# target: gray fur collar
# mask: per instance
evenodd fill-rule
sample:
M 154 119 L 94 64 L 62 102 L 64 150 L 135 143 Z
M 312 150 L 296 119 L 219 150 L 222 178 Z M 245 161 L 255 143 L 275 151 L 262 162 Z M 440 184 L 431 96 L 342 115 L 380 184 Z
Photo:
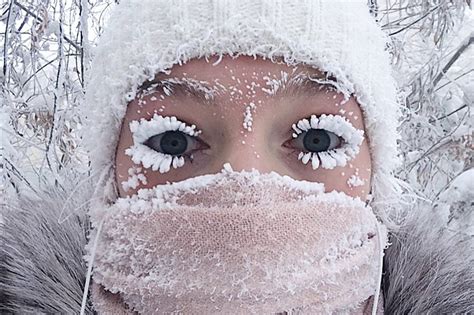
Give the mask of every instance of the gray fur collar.
M 2 205 L 0 216 L 0 313 L 78 313 L 80 309 L 86 268 L 83 258 L 89 225 L 86 214 L 86 206 L 90 190 L 76 190 L 73 198 L 67 201 L 66 210 L 71 216 L 61 224 L 57 222 L 69 194 L 56 189 L 47 191 L 38 199 L 24 197 L 17 201 Z M 472 237 L 455 234 L 440 226 L 430 209 L 423 210 L 420 206 L 417 212 L 400 231 L 391 235 L 391 245 L 386 252 L 385 261 L 385 273 L 383 286 L 385 314 L 417 314 L 474 313 L 474 249 Z M 88 305 L 87 313 L 93 313 L 92 305 Z

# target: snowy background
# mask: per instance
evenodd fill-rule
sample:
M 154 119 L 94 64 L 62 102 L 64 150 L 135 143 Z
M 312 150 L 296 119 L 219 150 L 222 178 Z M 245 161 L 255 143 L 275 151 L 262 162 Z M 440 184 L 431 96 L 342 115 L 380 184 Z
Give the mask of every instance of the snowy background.
M 0 195 L 8 194 L 12 196 L 23 193 L 36 194 L 49 185 L 62 186 L 64 175 L 82 178 L 88 174 L 88 161 L 80 140 L 81 126 L 80 105 L 84 97 L 84 86 L 94 48 L 107 20 L 110 9 L 119 1 L 107 0 L 4 0 L 0 5 L 1 92 L 0 97 Z M 368 0 L 372 13 L 392 39 L 391 51 L 396 75 L 404 100 L 404 113 L 401 127 L 402 139 L 401 146 L 404 164 L 398 171 L 399 177 L 410 183 L 416 190 L 420 199 L 428 203 L 450 229 L 474 235 L 474 164 L 473 121 L 472 114 L 474 95 L 474 3 L 469 0 Z

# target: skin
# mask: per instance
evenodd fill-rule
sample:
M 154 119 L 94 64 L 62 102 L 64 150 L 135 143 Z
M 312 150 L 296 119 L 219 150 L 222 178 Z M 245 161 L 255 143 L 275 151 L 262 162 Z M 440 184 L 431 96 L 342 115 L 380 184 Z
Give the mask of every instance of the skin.
M 230 163 L 234 171 L 257 169 L 262 173 L 275 172 L 300 180 L 324 183 L 326 191 L 336 190 L 365 201 L 370 190 L 371 160 L 361 110 L 355 98 L 351 97 L 348 101 L 341 105 L 344 97 L 341 93 L 325 88 L 319 93 L 313 92 L 279 95 L 271 95 L 263 90 L 269 88 L 266 77 L 282 79 L 282 70 L 291 76 L 305 73 L 321 76 L 320 72 L 308 66 L 300 65 L 296 67 L 279 62 L 244 56 L 233 58 L 227 56 L 215 65 L 216 59 L 194 59 L 182 65 L 175 65 L 169 74 L 160 78 L 195 79 L 208 86 L 218 86 L 225 90 L 215 97 L 211 104 L 198 101 L 188 95 L 166 95 L 160 87 L 155 93 L 130 101 L 124 118 L 116 153 L 116 176 L 120 197 L 131 195 L 141 188 L 149 188 L 168 182 L 174 182 L 201 175 L 218 173 L 225 163 Z M 124 190 L 121 183 L 128 180 L 128 169 L 137 166 L 124 151 L 134 144 L 129 127 L 131 121 L 143 118 L 151 119 L 154 113 L 164 116 L 174 116 L 189 125 L 194 124 L 202 133 L 198 136 L 202 142 L 193 154 L 192 162 L 187 157 L 184 166 L 164 173 L 141 168 L 147 180 L 147 185 L 141 184 L 135 189 Z M 310 161 L 306 166 L 297 157 L 301 148 L 291 147 L 293 131 L 291 127 L 301 119 L 320 114 L 330 114 L 343 116 L 357 129 L 364 130 L 364 139 L 357 156 L 349 161 L 345 167 L 338 166 L 333 169 L 312 169 Z M 243 127 L 245 109 L 251 102 L 255 104 L 255 108 L 252 112 L 253 123 L 251 132 Z M 362 186 L 351 187 L 347 182 L 352 175 L 356 175 L 365 182 Z M 256 87 L 249 88 L 253 81 Z

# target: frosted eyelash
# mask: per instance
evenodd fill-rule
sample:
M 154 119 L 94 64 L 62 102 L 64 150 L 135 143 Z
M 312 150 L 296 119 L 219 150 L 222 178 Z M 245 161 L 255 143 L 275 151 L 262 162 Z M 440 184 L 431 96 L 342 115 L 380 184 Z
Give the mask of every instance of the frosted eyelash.
M 323 129 L 332 132 L 344 140 L 342 147 L 324 152 L 300 152 L 297 159 L 300 160 L 306 165 L 310 160 L 312 167 L 315 171 L 319 167 L 326 169 L 332 169 L 338 166 L 345 166 L 347 162 L 356 156 L 359 152 L 361 143 L 363 142 L 364 131 L 357 129 L 347 120 L 341 116 L 327 115 L 323 114 L 319 118 L 315 115 L 311 115 L 310 119 L 302 119 L 292 126 L 294 131 L 293 138 L 297 138 L 302 132 L 312 129 Z
M 155 114 L 150 120 L 146 120 L 143 118 L 139 121 L 131 121 L 129 125 L 132 135 L 134 144 L 129 148 L 125 150 L 125 154 L 131 157 L 132 161 L 136 164 L 142 164 L 144 168 L 150 168 L 154 171 L 158 171 L 161 173 L 166 173 L 171 169 L 171 165 L 175 169 L 183 166 L 185 161 L 183 156 L 173 156 L 155 151 L 144 144 L 150 137 L 169 131 L 180 131 L 190 136 L 197 136 L 202 132 L 196 129 L 195 125 L 190 126 L 174 117 L 163 116 Z

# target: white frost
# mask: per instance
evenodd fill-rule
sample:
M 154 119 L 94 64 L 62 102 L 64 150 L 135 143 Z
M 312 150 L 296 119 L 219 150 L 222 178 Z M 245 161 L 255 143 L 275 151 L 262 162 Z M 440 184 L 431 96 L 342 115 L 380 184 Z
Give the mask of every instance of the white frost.
M 133 167 L 128 170 L 128 174 L 129 176 L 127 180 L 128 181 L 123 181 L 121 184 L 124 191 L 128 191 L 129 189 L 133 189 L 137 188 L 140 184 L 141 183 L 145 185 L 147 184 L 147 180 L 145 176 L 141 171 L 142 169 L 139 167 Z
M 254 111 L 256 107 L 254 103 L 252 102 L 250 102 L 248 106 L 247 105 L 245 109 L 243 127 L 248 131 L 252 131 L 253 120 L 252 111 L 253 109 Z
M 169 171 L 171 167 L 176 168 L 184 166 L 184 158 L 181 156 L 173 156 L 155 151 L 144 144 L 149 138 L 167 131 L 180 131 L 191 136 L 195 136 L 201 133 L 201 131 L 196 129 L 195 125 L 190 126 L 174 117 L 163 116 L 155 114 L 151 120 L 142 119 L 139 121 L 132 121 L 129 125 L 132 135 L 134 144 L 125 150 L 125 154 L 131 157 L 132 161 L 136 164 L 142 164 L 144 168 L 150 168 L 154 171 L 158 171 L 161 173 L 165 173 Z
M 274 78 L 272 78 L 268 76 L 263 76 L 263 81 L 264 79 L 267 87 L 268 85 L 268 88 L 262 88 L 261 90 L 269 95 L 275 95 L 280 88 L 281 88 L 287 83 L 288 79 L 288 73 L 284 71 L 280 72 L 281 77 L 280 79 Z
M 348 186 L 351 187 L 356 187 L 364 185 L 364 180 L 360 178 L 360 177 L 356 175 L 352 175 L 347 181 Z
M 292 125 L 294 131 L 293 138 L 297 138 L 302 133 L 311 129 L 323 129 L 331 132 L 342 138 L 345 141 L 341 147 L 325 152 L 314 152 L 314 154 L 301 152 L 297 158 L 305 164 L 307 164 L 311 156 L 312 168 L 316 169 L 320 166 L 326 169 L 332 169 L 338 166 L 345 166 L 347 162 L 356 156 L 359 152 L 360 146 L 364 138 L 364 131 L 355 128 L 345 117 L 337 115 L 328 115 L 324 114 L 319 117 L 312 115 L 309 119 L 305 118 Z M 320 161 L 312 161 L 318 159 Z

